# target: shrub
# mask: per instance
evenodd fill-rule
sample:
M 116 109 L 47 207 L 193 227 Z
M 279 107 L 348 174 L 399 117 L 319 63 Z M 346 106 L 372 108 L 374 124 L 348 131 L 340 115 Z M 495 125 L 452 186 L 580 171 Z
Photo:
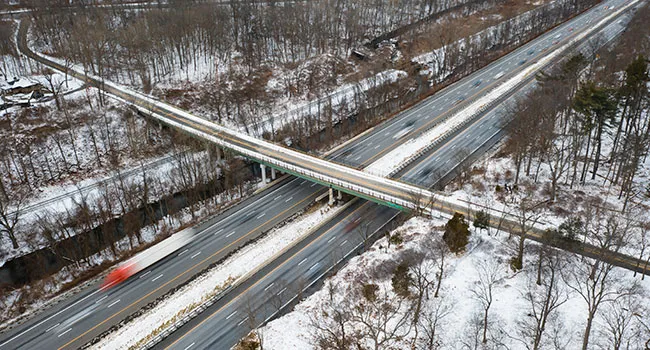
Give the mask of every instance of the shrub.
M 409 271 L 409 267 L 406 262 L 402 262 L 395 268 L 391 282 L 394 292 L 398 295 L 405 298 L 410 296 L 409 286 L 413 283 L 413 279 Z
M 584 223 L 581 218 L 573 216 L 569 218 L 562 223 L 558 228 L 558 232 L 561 238 L 570 241 L 575 241 L 578 236 L 584 235 Z
M 389 240 L 391 244 L 397 246 L 403 243 L 403 239 L 400 234 L 401 233 L 393 233 L 395 234 L 391 235 Z
M 495 189 L 495 193 L 496 192 L 498 193 L 503 192 L 503 188 L 499 185 L 496 185 Z
M 489 226 L 490 217 L 489 215 L 486 211 L 482 210 L 476 213 L 475 218 L 473 224 L 474 227 L 481 229 L 487 229 Z
M 456 212 L 453 217 L 449 220 L 445 226 L 445 231 L 443 236 L 443 240 L 445 241 L 449 248 L 451 252 L 458 253 L 464 251 L 467 244 L 470 233 L 469 230 L 469 224 L 467 223 L 463 214 Z
M 362 294 L 364 298 L 370 302 L 372 302 L 376 301 L 377 297 L 377 293 L 379 289 L 379 288 L 376 284 L 372 283 L 365 283 L 367 284 L 363 284 L 362 290 Z

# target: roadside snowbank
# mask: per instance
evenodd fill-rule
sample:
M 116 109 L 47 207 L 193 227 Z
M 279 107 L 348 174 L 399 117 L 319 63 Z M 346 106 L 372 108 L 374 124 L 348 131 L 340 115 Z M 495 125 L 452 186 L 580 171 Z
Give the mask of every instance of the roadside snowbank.
M 254 244 L 245 247 L 222 263 L 194 280 L 141 316 L 133 320 L 115 332 L 107 336 L 92 348 L 96 349 L 123 349 L 128 348 L 136 344 L 163 324 L 188 307 L 200 303 L 204 297 L 214 291 L 216 286 L 222 286 L 230 280 L 234 280 L 245 275 L 308 232 L 320 223 L 329 219 L 334 216 L 337 210 L 333 209 L 326 211 L 317 209 L 278 229 L 274 230 Z M 186 313 L 192 310 L 185 310 Z

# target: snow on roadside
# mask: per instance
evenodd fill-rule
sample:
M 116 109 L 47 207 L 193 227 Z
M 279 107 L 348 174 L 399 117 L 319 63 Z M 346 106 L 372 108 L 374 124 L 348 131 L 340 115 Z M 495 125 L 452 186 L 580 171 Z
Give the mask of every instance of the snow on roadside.
M 245 247 L 222 263 L 200 276 L 136 319 L 130 322 L 115 332 L 111 333 L 94 346 L 93 349 L 124 349 L 132 346 L 155 330 L 168 320 L 173 318 L 179 311 L 200 302 L 205 295 L 211 293 L 217 286 L 221 286 L 230 279 L 235 279 L 245 275 L 308 232 L 319 224 L 333 217 L 338 212 L 335 208 L 327 211 L 320 209 L 304 215 L 291 222 L 273 231 L 255 243 Z
M 258 123 L 254 123 L 248 127 L 261 133 L 279 129 L 288 123 L 294 120 L 303 118 L 309 115 L 319 115 L 323 106 L 328 105 L 328 108 L 337 109 L 341 103 L 349 104 L 354 102 L 359 95 L 363 96 L 365 92 L 373 88 L 393 83 L 409 75 L 405 71 L 392 69 L 380 72 L 371 77 L 363 79 L 356 83 L 344 84 L 326 96 L 293 106 L 289 106 L 287 111 L 266 119 Z M 240 132 L 245 132 L 244 128 L 240 127 Z
M 524 270 L 515 273 L 508 267 L 508 261 L 512 256 L 514 240 L 508 241 L 508 234 L 489 235 L 484 232 L 473 231 L 466 253 L 456 256 L 452 255 L 446 261 L 446 270 L 442 285 L 440 298 L 431 298 L 425 301 L 425 308 L 443 303 L 450 308 L 450 313 L 442 321 L 437 332 L 442 346 L 452 349 L 463 347 L 473 331 L 471 326 L 473 316 L 482 310 L 472 291 L 476 286 L 480 267 L 494 263 L 498 264 L 499 279 L 493 291 L 494 300 L 490 308 L 489 323 L 493 329 L 492 335 L 499 338 L 509 349 L 526 349 L 525 345 L 517 339 L 520 322 L 528 318 L 529 304 L 523 295 L 536 275 L 535 262 L 537 258 L 535 243 L 528 244 L 524 256 Z M 386 247 L 386 238 L 380 239 L 365 253 L 350 260 L 349 264 L 325 282 L 326 286 L 331 284 L 336 286 L 335 300 L 346 299 L 361 302 L 358 292 L 364 283 L 376 283 L 381 290 L 392 292 L 390 275 L 384 279 L 375 279 L 367 273 L 376 266 L 391 266 L 399 261 L 399 253 L 413 249 L 425 249 L 423 243 L 430 227 L 434 227 L 432 234 L 438 239 L 443 235 L 439 228 L 445 221 L 414 218 L 392 232 L 400 232 L 404 242 L 400 247 L 393 247 L 387 252 L 378 247 Z M 298 304 L 293 311 L 275 320 L 258 330 L 263 336 L 265 349 L 275 350 L 292 349 L 310 350 L 319 348 L 315 345 L 313 321 L 318 319 L 331 304 L 328 288 L 322 288 Z M 581 335 L 587 315 L 585 302 L 579 295 L 572 293 L 566 303 L 559 308 L 557 324 L 550 321 L 545 336 L 547 341 L 551 341 L 552 334 L 558 327 L 560 339 L 567 342 L 567 348 L 578 348 L 581 343 Z M 412 329 L 408 335 L 389 344 L 383 344 L 388 348 L 410 348 L 414 333 Z M 597 323 L 592 333 L 591 342 L 593 346 L 604 341 L 602 323 Z M 643 292 L 641 302 L 649 305 L 650 279 L 642 281 L 637 278 Z M 631 272 L 615 268 L 616 280 L 628 282 L 633 279 Z M 345 331 L 352 337 L 354 329 L 361 329 L 353 327 Z M 562 291 L 569 292 L 567 287 L 563 286 Z M 603 305 L 601 314 L 607 309 Z
M 423 134 L 411 139 L 397 147 L 369 166 L 363 171 L 379 176 L 387 176 L 400 167 L 403 163 L 407 162 L 422 149 L 429 145 L 439 138 L 450 132 L 477 113 L 485 106 L 492 103 L 501 96 L 505 94 L 527 78 L 541 70 L 546 65 L 567 50 L 575 43 L 590 35 L 594 30 L 638 1 L 632 1 L 584 31 L 577 35 L 568 42 L 558 47 L 497 87 L 473 102 L 463 109 Z

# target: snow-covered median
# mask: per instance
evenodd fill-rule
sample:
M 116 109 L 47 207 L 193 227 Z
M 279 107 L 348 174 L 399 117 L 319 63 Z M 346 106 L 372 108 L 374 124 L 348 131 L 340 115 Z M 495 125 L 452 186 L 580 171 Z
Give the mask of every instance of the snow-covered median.
M 150 310 L 109 335 L 93 346 L 94 349 L 126 349 L 132 347 L 156 331 L 160 331 L 161 326 L 169 321 L 182 316 L 190 312 L 192 308 L 200 304 L 205 298 L 226 287 L 229 283 L 250 272 L 276 254 L 309 232 L 320 223 L 328 220 L 338 212 L 335 208 L 328 210 L 318 208 L 312 212 L 304 215 L 284 226 L 271 232 L 254 244 L 245 247 L 225 261 L 182 288 Z
M 592 34 L 596 29 L 600 30 L 600 26 L 635 4 L 638 1 L 632 1 L 611 14 L 602 20 L 576 36 L 566 43 L 558 47 L 497 87 L 468 105 L 468 106 L 431 129 L 420 136 L 403 143 L 366 168 L 365 172 L 379 176 L 388 176 L 398 169 L 404 164 L 409 162 L 415 157 L 419 156 L 419 151 L 453 131 L 485 107 L 493 103 L 502 96 L 506 94 L 528 78 L 542 70 L 545 66 L 558 57 L 578 42 Z

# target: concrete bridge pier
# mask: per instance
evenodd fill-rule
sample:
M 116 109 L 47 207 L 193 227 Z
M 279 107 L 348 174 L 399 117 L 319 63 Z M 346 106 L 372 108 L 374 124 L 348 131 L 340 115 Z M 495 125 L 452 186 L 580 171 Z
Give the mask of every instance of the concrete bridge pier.
M 271 168 L 271 180 L 275 180 L 276 178 L 276 170 L 275 168 Z
M 334 205 L 335 200 L 334 199 L 334 192 L 332 188 L 330 186 L 329 191 L 329 201 L 328 203 L 330 206 Z
M 221 148 L 222 147 L 218 147 L 217 145 L 216 149 L 216 153 L 217 161 L 221 161 L 223 156 Z
M 267 183 L 266 170 L 266 166 L 264 164 L 260 164 L 262 179 L 263 183 Z
M 339 190 L 337 190 L 337 200 L 340 200 L 338 201 L 342 200 L 342 192 Z

